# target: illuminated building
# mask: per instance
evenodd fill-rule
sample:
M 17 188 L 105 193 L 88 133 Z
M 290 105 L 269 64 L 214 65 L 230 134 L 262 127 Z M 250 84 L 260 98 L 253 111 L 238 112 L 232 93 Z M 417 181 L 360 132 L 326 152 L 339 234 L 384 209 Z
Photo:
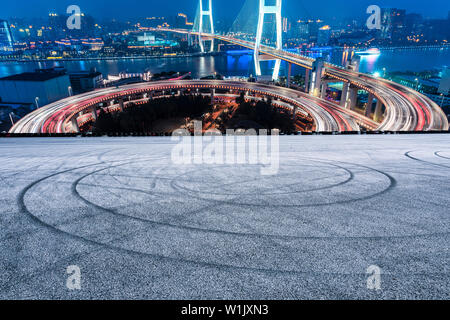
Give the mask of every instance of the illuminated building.
M 317 44 L 320 45 L 328 45 L 330 38 L 331 30 L 330 26 L 326 25 L 318 29 L 318 37 Z
M 138 35 L 129 41 L 128 42 L 128 48 L 131 49 L 141 49 L 161 47 L 173 47 L 178 45 L 177 41 L 158 39 L 152 34 L 147 33 L 143 33 L 143 34 Z
M 404 10 L 393 8 L 382 8 L 381 31 L 381 39 L 391 39 L 395 41 L 401 40 L 405 35 L 406 14 L 406 10 Z
M 442 75 L 439 87 L 438 92 L 443 94 L 446 95 L 450 94 L 450 67 L 446 67 L 442 72 Z
M 11 53 L 13 50 L 13 45 L 14 43 L 11 31 L 8 22 L 4 20 L 0 20 L 0 53 Z

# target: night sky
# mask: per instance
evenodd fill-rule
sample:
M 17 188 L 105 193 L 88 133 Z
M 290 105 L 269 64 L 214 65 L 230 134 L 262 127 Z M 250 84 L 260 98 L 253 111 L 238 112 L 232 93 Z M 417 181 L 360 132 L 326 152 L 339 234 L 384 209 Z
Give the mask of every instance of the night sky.
M 0 14 L 0 18 L 20 17 L 35 18 L 47 16 L 50 11 L 64 13 L 68 5 L 75 4 L 79 5 L 83 11 L 97 18 L 132 18 L 150 16 L 158 16 L 173 15 L 179 12 L 183 12 L 191 15 L 195 12 L 198 1 L 193 0 L 69 0 L 23 0 L 19 2 L 13 1 L 2 1 Z M 308 17 L 329 18 L 334 16 L 338 18 L 347 17 L 356 17 L 360 15 L 365 15 L 365 10 L 369 5 L 376 4 L 382 7 L 393 7 L 405 9 L 409 12 L 422 13 L 424 17 L 439 18 L 446 18 L 450 7 L 450 0 L 430 0 L 426 1 L 410 0 L 324 0 L 317 1 L 311 0 L 306 1 L 300 0 L 283 0 L 284 15 L 289 15 L 294 18 L 301 17 Z M 240 10 L 245 0 L 213 0 L 213 6 L 218 17 L 234 18 Z

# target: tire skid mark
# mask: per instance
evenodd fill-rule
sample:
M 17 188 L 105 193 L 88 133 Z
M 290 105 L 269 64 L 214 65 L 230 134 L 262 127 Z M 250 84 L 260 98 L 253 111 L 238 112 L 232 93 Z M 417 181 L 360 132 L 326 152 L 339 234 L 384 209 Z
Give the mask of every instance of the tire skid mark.
M 404 153 L 405 156 L 413 160 L 423 163 L 435 166 L 438 166 L 444 168 L 450 168 L 449 166 L 444 165 L 428 161 L 411 156 L 411 153 L 414 151 L 409 151 Z
M 166 256 L 160 254 L 146 253 L 113 245 L 113 242 L 123 239 L 114 239 L 110 242 L 106 243 L 99 242 L 91 239 L 62 230 L 42 220 L 35 216 L 30 212 L 25 204 L 25 195 L 29 190 L 38 184 L 52 177 L 62 174 L 80 169 L 97 166 L 103 164 L 107 164 L 104 162 L 100 162 L 66 170 L 49 175 L 33 182 L 24 188 L 20 193 L 17 200 L 21 211 L 29 216 L 37 223 L 59 234 L 61 234 L 70 238 L 80 240 L 104 248 L 141 256 L 148 256 L 157 259 L 180 262 L 228 270 L 241 270 L 266 273 L 283 274 L 287 273 L 292 274 L 327 274 L 352 275 L 365 273 L 335 273 L 301 272 L 297 270 L 284 270 L 269 268 L 258 268 L 225 264 L 221 264 L 209 262 Z M 364 237 L 367 239 L 378 239 L 419 237 L 416 235 L 412 236 Z M 93 174 L 98 171 L 108 170 L 112 168 L 127 164 L 126 163 L 115 165 L 111 165 L 105 168 L 102 168 L 88 174 Z M 386 192 L 395 186 L 395 180 L 392 177 L 390 187 L 378 194 Z M 361 237 L 335 237 L 339 240 L 350 239 L 361 239 Z M 301 237 L 300 239 L 313 239 L 315 237 Z M 126 161 L 124 160 L 110 161 L 110 163 Z M 127 163 L 133 163 L 138 161 L 135 160 Z M 73 183 L 74 187 L 76 191 L 76 183 Z M 104 210 L 106 209 L 96 205 L 94 205 Z M 379 170 L 371 169 L 376 171 L 382 173 Z M 78 183 L 82 179 L 77 179 Z M 427 237 L 432 235 L 423 235 Z M 320 236 L 316 238 L 322 239 Z
M 389 186 L 382 190 L 378 192 L 371 195 L 366 196 L 353 199 L 343 200 L 324 203 L 306 204 L 291 204 L 293 205 L 287 204 L 271 205 L 266 203 L 262 204 L 248 203 L 242 202 L 238 202 L 226 200 L 210 199 L 209 200 L 219 203 L 224 203 L 232 205 L 241 205 L 251 207 L 265 207 L 276 208 L 280 207 L 291 208 L 314 207 L 334 205 L 338 204 L 355 203 L 353 202 L 368 200 L 384 194 L 390 191 L 396 187 L 397 183 L 396 179 L 387 173 L 383 171 L 366 166 L 363 165 L 340 161 L 334 161 L 339 163 L 351 165 L 364 168 L 370 171 L 376 172 L 386 177 L 389 181 Z M 197 199 L 207 200 L 205 198 L 194 195 L 196 194 L 203 193 L 203 191 L 194 191 L 185 187 L 178 185 L 172 181 L 172 185 L 174 189 L 186 192 L 188 193 L 191 192 L 190 196 L 194 197 Z M 319 161 L 315 159 L 313 160 Z

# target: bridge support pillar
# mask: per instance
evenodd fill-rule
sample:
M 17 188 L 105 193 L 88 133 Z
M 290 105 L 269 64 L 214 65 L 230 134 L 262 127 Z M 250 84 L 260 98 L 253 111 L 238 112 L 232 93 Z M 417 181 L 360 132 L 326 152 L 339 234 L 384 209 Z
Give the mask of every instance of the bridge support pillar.
M 382 112 L 382 108 L 383 104 L 382 103 L 378 98 L 375 110 L 374 119 L 375 122 L 379 122 L 381 120 Z
M 355 55 L 351 60 L 350 63 L 349 68 L 354 71 L 357 72 L 359 72 L 360 64 L 360 60 L 361 62 L 360 56 Z
M 119 108 L 122 113 L 124 109 L 124 103 L 123 98 L 120 98 L 119 101 Z
M 345 108 L 346 107 L 349 91 L 350 83 L 344 82 L 341 94 L 340 106 Z
M 215 102 L 214 101 L 215 95 L 215 90 L 213 87 L 211 90 L 211 103 Z
M 298 111 L 298 107 L 296 106 L 294 106 L 293 111 L 292 119 L 294 123 L 295 123 L 297 111 Z
M 358 88 L 354 87 L 351 87 L 350 89 L 348 105 L 347 104 L 347 108 L 351 110 L 355 110 L 357 102 L 357 98 Z
M 323 77 L 324 75 L 324 62 L 322 58 L 318 58 L 313 64 L 312 73 L 310 81 L 309 93 L 317 97 L 321 94 L 320 93 Z
M 321 98 L 324 99 L 326 98 L 327 88 L 328 90 L 328 84 L 325 82 L 323 82 L 321 86 Z
M 205 10 L 203 6 L 203 1 L 199 0 L 199 34 L 198 32 L 199 39 L 199 43 L 201 50 L 202 53 L 206 52 L 205 51 L 204 45 L 202 40 L 201 35 L 204 31 L 203 26 L 203 18 L 204 16 L 209 17 L 210 27 L 210 33 L 214 35 L 214 27 L 212 13 L 212 0 L 208 0 L 208 8 Z M 212 37 L 211 41 L 211 44 L 209 52 L 213 52 L 214 48 L 214 40 Z
M 93 107 L 91 113 L 92 111 L 92 114 L 94 121 L 97 121 L 98 117 L 97 115 L 97 111 L 96 107 Z
M 307 93 L 309 92 L 309 88 L 310 74 L 310 69 L 306 69 L 305 72 L 305 92 Z
M 365 115 L 366 117 L 370 117 L 371 111 L 372 113 L 372 109 L 374 97 L 375 96 L 371 93 L 369 93 L 368 98 L 368 100 L 365 111 Z
M 77 118 L 75 115 L 73 118 L 72 116 L 71 122 L 72 126 L 72 130 L 77 133 L 80 132 L 77 120 Z
M 286 83 L 287 88 L 290 88 L 291 79 L 292 71 L 292 63 L 289 63 L 288 66 L 288 73 Z
M 282 19 L 281 12 L 282 0 L 275 0 L 275 4 L 271 5 L 266 5 L 266 0 L 259 0 L 259 15 L 257 28 L 255 45 L 254 49 L 255 65 L 256 75 L 261 76 L 260 64 L 259 59 L 259 52 L 261 44 L 261 40 L 263 32 L 264 20 L 266 14 L 275 14 L 276 30 L 276 49 L 281 51 L 282 47 Z M 275 66 L 273 71 L 272 80 L 276 81 L 279 77 L 279 72 L 281 63 L 281 59 L 275 59 Z

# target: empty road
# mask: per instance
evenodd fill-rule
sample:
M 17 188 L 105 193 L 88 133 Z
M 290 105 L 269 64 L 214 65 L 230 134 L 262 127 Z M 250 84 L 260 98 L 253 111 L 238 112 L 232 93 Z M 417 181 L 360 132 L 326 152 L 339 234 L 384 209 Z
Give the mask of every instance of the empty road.
M 358 135 L 354 136 L 280 136 L 280 165 L 278 175 L 261 176 L 258 165 L 174 165 L 170 156 L 175 143 L 168 138 L 28 138 L 0 140 L 0 299 L 44 298 L 85 299 L 99 298 L 124 299 L 390 299 L 450 299 L 449 257 L 450 229 L 450 135 Z M 68 290 L 66 268 L 71 265 L 79 266 L 81 273 L 81 290 Z M 367 290 L 367 267 L 375 265 L 382 269 L 380 290 Z

